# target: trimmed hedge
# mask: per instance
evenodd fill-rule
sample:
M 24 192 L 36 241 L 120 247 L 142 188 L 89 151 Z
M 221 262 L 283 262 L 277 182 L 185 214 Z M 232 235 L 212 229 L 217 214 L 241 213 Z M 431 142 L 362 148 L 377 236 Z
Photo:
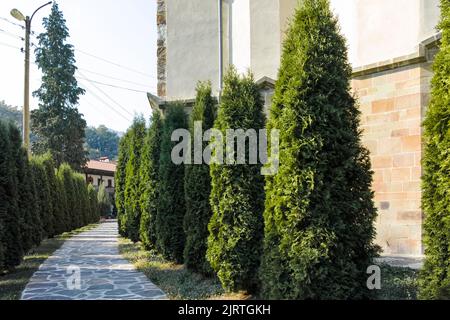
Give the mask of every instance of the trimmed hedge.
M 425 149 L 423 161 L 423 171 L 422 184 L 423 188 L 422 205 L 425 216 L 424 228 L 425 262 L 420 274 L 419 283 L 420 288 L 419 295 L 420 299 L 450 299 L 450 252 L 449 248 L 450 240 L 450 129 L 450 86 L 448 82 L 450 75 L 450 63 L 448 57 L 450 53 L 450 2 L 441 0 L 441 21 L 439 27 L 442 31 L 442 37 L 440 50 L 435 59 L 433 68 L 435 73 L 432 81 L 431 102 L 429 106 L 424 124 L 424 133 Z
M 172 162 L 171 155 L 172 149 L 177 143 L 171 141 L 171 137 L 174 130 L 187 128 L 187 121 L 183 104 L 172 104 L 167 106 L 162 134 L 159 174 L 159 181 L 158 185 L 160 189 L 156 220 L 156 224 L 157 246 L 165 258 L 181 263 L 183 262 L 183 253 L 185 241 L 185 236 L 183 228 L 183 221 L 186 210 L 185 205 L 183 180 L 184 178 L 184 164 L 177 165 Z
M 140 207 L 141 211 L 140 232 L 140 238 L 145 248 L 149 249 L 156 247 L 156 221 L 157 209 L 159 198 L 159 166 L 161 147 L 162 124 L 163 123 L 159 112 L 154 114 L 151 120 L 151 124 L 145 139 L 139 176 L 140 184 Z
M 280 165 L 278 175 L 267 177 L 266 186 L 264 255 L 261 270 L 262 296 L 269 299 L 356 299 L 368 297 L 369 293 L 366 284 L 367 276 L 366 271 L 377 251 L 373 243 L 375 235 L 374 222 L 377 215 L 371 190 L 372 174 L 369 153 L 362 145 L 359 127 L 359 110 L 350 90 L 351 68 L 347 59 L 347 50 L 344 38 L 340 34 L 337 20 L 331 12 L 328 0 L 304 0 L 296 11 L 284 44 L 281 66 L 267 128 L 280 130 Z
M 240 290 L 255 291 L 258 285 L 258 271 L 262 250 L 263 228 L 264 192 L 264 179 L 261 173 L 261 164 L 238 165 L 234 164 L 212 164 L 210 173 L 212 187 L 210 199 L 213 215 L 209 224 L 209 232 L 207 258 L 226 291 L 235 291 Z M 251 75 L 243 77 L 238 76 L 235 69 L 231 68 L 224 79 L 224 89 L 215 126 L 226 137 L 226 129 L 255 129 L 257 134 L 259 129 L 263 129 L 265 124 L 265 117 L 263 113 L 263 102 L 259 92 L 259 88 L 255 83 Z M 224 150 L 231 148 L 236 150 L 234 140 L 232 145 L 227 145 L 228 140 L 224 145 Z
M 58 172 L 61 179 L 57 179 L 51 154 L 29 159 L 26 151 L 22 146 L 21 135 L 16 126 L 0 121 L 0 174 L 0 273 L 11 270 L 21 263 L 23 255 L 40 244 L 43 239 L 98 221 L 98 213 L 91 211 L 97 209 L 89 202 L 88 189 L 83 175 L 75 173 L 68 165 L 62 165 Z
M 139 172 L 143 146 L 146 133 L 146 126 L 145 119 L 141 116 L 135 118 L 132 126 L 129 132 L 129 157 L 125 169 L 124 207 L 125 211 L 124 223 L 125 233 L 128 238 L 134 242 L 139 242 L 140 217 L 141 213 L 140 207 L 139 188 L 140 184 L 139 179 Z
M 207 243 L 208 235 L 208 225 L 212 215 L 212 211 L 209 201 L 211 190 L 211 181 L 209 164 L 193 164 L 185 166 L 184 187 L 184 191 L 186 203 L 186 213 L 184 219 L 184 230 L 186 234 L 186 242 L 184 250 L 184 261 L 187 268 L 195 272 L 207 275 L 211 274 L 212 270 L 210 265 L 206 258 Z M 197 92 L 196 101 L 190 119 L 189 130 L 190 128 L 192 146 L 194 146 L 194 122 L 198 121 L 202 121 L 202 131 L 205 132 L 213 127 L 215 118 L 215 101 L 212 97 L 211 87 L 211 83 L 199 83 L 197 87 Z M 203 142 L 203 151 L 208 144 L 207 142 Z

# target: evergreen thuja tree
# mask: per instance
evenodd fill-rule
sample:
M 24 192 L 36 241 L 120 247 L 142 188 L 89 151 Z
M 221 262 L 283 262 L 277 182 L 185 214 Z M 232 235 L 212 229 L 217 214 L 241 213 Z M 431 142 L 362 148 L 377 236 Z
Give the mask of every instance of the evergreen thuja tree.
M 97 194 L 98 204 L 98 208 L 99 212 L 102 217 L 107 217 L 111 212 L 111 206 L 109 194 L 106 191 L 105 185 L 102 183 L 99 188 L 98 195 Z
M 184 262 L 188 269 L 204 274 L 210 274 L 212 270 L 206 258 L 208 231 L 208 225 L 212 215 L 212 211 L 209 201 L 211 190 L 210 165 L 203 163 L 203 158 L 201 164 L 193 164 L 185 166 L 185 171 L 184 186 L 186 206 L 186 213 L 184 219 L 184 228 L 186 235 L 186 242 L 184 250 Z M 215 112 L 215 102 L 211 94 L 211 87 L 210 83 L 200 83 L 197 87 L 197 95 L 195 104 L 190 119 L 189 130 L 190 128 L 192 147 L 194 144 L 194 130 L 195 122 L 201 122 L 202 133 L 212 128 L 214 124 Z M 203 151 L 207 146 L 207 142 L 201 142 L 203 156 Z
M 185 204 L 183 183 L 184 175 L 184 164 L 177 165 L 173 162 L 171 157 L 172 149 L 177 143 L 171 141 L 171 137 L 174 130 L 187 128 L 186 117 L 183 104 L 172 104 L 167 107 L 165 117 L 162 134 L 159 174 L 159 199 L 156 220 L 156 224 L 157 246 L 165 258 L 181 263 L 183 262 L 183 253 L 185 241 L 185 236 L 183 228 L 183 220 L 185 213 Z
M 262 250 L 263 229 L 264 179 L 261 173 L 261 164 L 250 164 L 250 150 L 258 144 L 258 132 L 265 126 L 265 117 L 263 113 L 263 102 L 258 88 L 251 75 L 243 77 L 238 76 L 234 68 L 231 68 L 224 80 L 224 90 L 214 128 L 220 130 L 226 139 L 224 150 L 237 150 L 233 158 L 222 164 L 213 162 L 210 169 L 212 187 L 210 201 L 213 213 L 209 226 L 210 234 L 208 240 L 207 258 L 226 291 L 246 290 L 253 291 L 257 288 L 258 280 L 257 271 L 259 267 Z M 243 138 L 246 143 L 245 155 L 240 154 L 235 141 Z M 237 139 L 230 140 L 228 129 L 235 130 L 243 129 L 245 133 L 237 134 Z M 250 132 L 254 132 L 255 140 L 241 136 Z M 245 164 L 237 164 L 238 156 L 245 156 Z M 227 159 L 225 153 L 222 158 Z M 216 151 L 215 157 L 219 157 Z
M 450 2 L 441 0 L 441 21 L 439 27 L 442 31 L 442 37 L 440 51 L 435 58 L 434 67 L 434 77 L 432 81 L 431 102 L 429 106 L 424 124 L 425 134 L 424 132 L 425 150 L 423 161 L 423 172 L 422 183 L 423 189 L 422 206 L 425 216 L 424 231 L 425 253 L 426 259 L 419 278 L 420 292 L 419 296 L 423 299 L 450 299 L 450 252 L 449 248 L 450 240 L 450 157 L 450 85 L 448 81 L 450 74 L 450 62 L 448 58 L 450 51 Z
M 20 134 L 17 136 L 17 131 L 12 124 L 7 124 L 0 121 L 0 145 L 1 149 L 0 156 L 0 225 L 2 225 L 3 231 L 1 241 L 3 248 L 3 268 L 7 270 L 11 270 L 16 266 L 20 264 L 23 254 L 23 249 L 21 243 L 21 228 L 18 201 L 18 186 L 16 160 L 21 148 L 20 143 Z
M 118 163 L 116 168 L 115 179 L 115 197 L 117 212 L 117 217 L 119 229 L 120 236 L 126 236 L 126 225 L 125 202 L 125 195 L 126 173 L 126 168 L 130 154 L 130 142 L 131 130 L 129 129 L 126 133 L 121 139 L 119 143 L 119 148 Z
M 80 95 L 84 94 L 84 90 L 79 87 L 75 75 L 76 69 L 73 45 L 66 43 L 69 34 L 65 19 L 56 2 L 54 2 L 50 16 L 44 19 L 43 25 L 46 31 L 38 36 L 39 44 L 35 51 L 36 55 L 36 63 L 43 74 L 41 87 L 32 94 L 40 100 L 39 108 L 31 113 L 32 132 L 36 135 L 36 140 L 32 145 L 34 153 L 41 154 L 51 151 L 57 166 L 65 162 L 69 164 L 74 169 L 79 171 L 86 162 L 86 153 L 83 146 L 85 137 L 86 122 L 76 108 Z
M 129 156 L 125 170 L 125 186 L 124 193 L 125 217 L 126 215 L 125 224 L 126 236 L 134 242 L 139 242 L 140 218 L 141 214 L 140 203 L 140 194 L 139 185 L 140 187 L 139 174 L 142 151 L 146 134 L 146 125 L 144 117 L 137 117 L 134 121 L 131 130 L 129 152 Z
M 304 0 L 296 11 L 290 26 L 284 46 L 281 66 L 270 113 L 268 129 L 278 129 L 280 134 L 279 157 L 280 166 L 277 174 L 267 178 L 266 186 L 264 254 L 261 271 L 262 293 L 265 298 L 274 299 L 358 299 L 368 296 L 366 271 L 376 253 L 373 241 L 375 236 L 374 223 L 377 214 L 373 201 L 371 164 L 368 151 L 362 146 L 359 125 L 360 112 L 351 93 L 350 82 L 352 70 L 348 62 L 345 40 L 339 33 L 338 24 L 330 9 L 328 0 Z
M 158 177 L 159 173 L 159 165 L 161 146 L 162 122 L 161 116 L 159 112 L 155 112 L 152 117 L 150 127 L 148 130 L 144 145 L 140 170 L 140 207 L 141 211 L 140 232 L 140 238 L 145 248 L 149 249 L 156 246 L 156 223 L 157 207 L 159 199 Z
M 77 206 L 76 193 L 76 186 L 73 177 L 73 172 L 70 166 L 64 163 L 58 169 L 58 177 L 61 183 L 61 188 L 64 192 L 63 197 L 64 197 L 65 211 L 65 223 L 66 227 L 64 231 L 70 231 L 76 228 L 79 224 L 78 210 Z
M 39 160 L 44 167 L 49 190 L 50 192 L 50 203 L 48 209 L 51 210 L 51 215 L 50 219 L 53 221 L 52 230 L 48 229 L 49 233 L 48 236 L 53 237 L 64 232 L 65 230 L 65 202 L 61 199 L 63 191 L 59 189 L 59 183 L 56 174 L 56 170 L 54 162 L 51 154 L 47 153 L 47 154 L 40 156 Z M 39 187 L 39 178 L 36 182 Z
M 90 223 L 95 223 L 99 221 L 100 217 L 100 211 L 98 201 L 98 196 L 97 192 L 92 184 L 88 184 L 88 191 L 90 207 L 90 212 L 91 214 L 90 219 Z

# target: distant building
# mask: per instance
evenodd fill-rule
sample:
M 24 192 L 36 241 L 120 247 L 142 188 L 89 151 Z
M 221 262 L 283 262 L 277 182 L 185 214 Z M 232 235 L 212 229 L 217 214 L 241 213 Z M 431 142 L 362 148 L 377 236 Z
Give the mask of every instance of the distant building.
M 98 190 L 99 186 L 104 183 L 107 192 L 113 197 L 115 190 L 115 186 L 114 177 L 116 170 L 116 163 L 112 162 L 107 158 L 101 158 L 98 161 L 94 160 L 89 160 L 84 170 L 86 177 L 86 181 L 94 186 Z

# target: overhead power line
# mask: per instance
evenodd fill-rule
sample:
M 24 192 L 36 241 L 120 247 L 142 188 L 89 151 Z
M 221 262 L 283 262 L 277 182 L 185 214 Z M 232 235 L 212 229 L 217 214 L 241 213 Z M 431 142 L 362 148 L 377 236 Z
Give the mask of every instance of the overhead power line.
M 23 41 L 24 41 L 24 38 L 8 31 L 6 31 L 2 29 L 0 29 L 0 33 L 1 32 L 11 37 L 19 39 Z
M 112 106 L 97 94 L 88 87 L 85 83 L 81 81 L 81 83 L 86 91 L 91 94 L 98 100 L 113 111 L 122 118 L 129 122 L 131 122 L 131 119 L 130 119 L 115 108 Z
M 85 75 L 78 70 L 78 73 L 85 78 L 81 78 L 91 83 L 91 85 L 95 88 L 111 101 L 126 113 L 132 117 L 133 117 L 133 114 L 131 113 L 125 108 L 117 102 L 95 84 L 96 82 L 89 79 L 85 77 Z
M 11 45 L 6 43 L 0 42 L 0 45 L 7 47 L 16 49 L 21 50 L 21 48 L 17 46 Z
M 131 81 L 111 76 L 97 72 L 91 71 L 90 70 L 78 67 L 78 69 L 88 73 L 96 75 L 110 79 L 118 81 L 135 85 L 148 88 L 150 86 L 144 84 Z
M 19 27 L 24 30 L 26 28 L 23 25 L 16 23 L 6 18 L 2 17 L 0 17 L 0 20 L 2 20 L 9 23 L 9 24 Z
M 76 49 L 74 50 L 83 54 L 99 60 L 104 62 L 118 67 L 135 73 L 154 79 L 156 79 L 156 77 L 142 72 L 126 66 L 124 66 L 120 64 L 103 58 L 89 53 L 79 49 L 74 48 Z

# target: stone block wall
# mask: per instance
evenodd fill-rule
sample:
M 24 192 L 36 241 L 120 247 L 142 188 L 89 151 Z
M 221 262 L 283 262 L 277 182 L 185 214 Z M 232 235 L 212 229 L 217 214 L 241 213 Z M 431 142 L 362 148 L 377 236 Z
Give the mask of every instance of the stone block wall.
M 421 190 L 422 124 L 429 99 L 430 85 L 432 74 L 430 62 L 421 62 L 380 72 L 375 71 L 364 75 L 355 77 L 353 81 L 353 88 L 359 99 L 362 115 L 361 122 L 363 133 L 363 142 L 370 151 L 374 176 L 373 188 L 375 192 L 375 200 L 379 215 L 376 223 L 377 231 L 377 244 L 381 246 L 385 255 L 403 255 L 418 256 L 423 254 L 422 235 L 423 214 L 421 208 Z

